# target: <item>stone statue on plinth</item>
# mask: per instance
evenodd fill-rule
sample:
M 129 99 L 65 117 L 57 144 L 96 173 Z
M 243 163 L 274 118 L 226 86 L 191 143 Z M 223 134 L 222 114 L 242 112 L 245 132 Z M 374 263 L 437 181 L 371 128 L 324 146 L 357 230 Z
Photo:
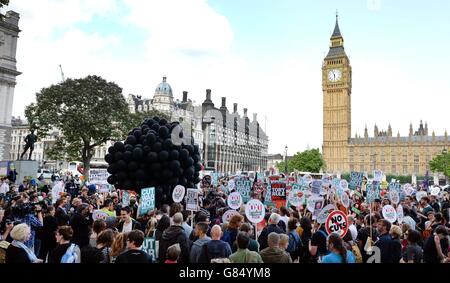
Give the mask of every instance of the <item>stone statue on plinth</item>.
M 34 149 L 34 143 L 36 143 L 38 139 L 38 137 L 34 134 L 34 130 L 31 130 L 31 133 L 26 136 L 24 141 L 26 142 L 25 147 L 23 152 L 21 155 L 20 159 L 22 160 L 24 156 L 28 149 L 30 149 L 29 157 L 28 160 L 31 160 L 32 153 Z

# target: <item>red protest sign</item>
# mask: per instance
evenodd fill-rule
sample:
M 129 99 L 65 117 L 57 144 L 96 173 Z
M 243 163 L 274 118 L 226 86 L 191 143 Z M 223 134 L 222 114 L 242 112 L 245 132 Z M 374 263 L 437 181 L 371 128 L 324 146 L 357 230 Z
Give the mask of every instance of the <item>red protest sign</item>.
M 325 223 L 325 227 L 327 231 L 328 234 L 335 233 L 339 234 L 339 235 L 342 239 L 346 234 L 348 230 L 348 223 L 346 214 L 339 210 L 335 210 L 329 214 Z

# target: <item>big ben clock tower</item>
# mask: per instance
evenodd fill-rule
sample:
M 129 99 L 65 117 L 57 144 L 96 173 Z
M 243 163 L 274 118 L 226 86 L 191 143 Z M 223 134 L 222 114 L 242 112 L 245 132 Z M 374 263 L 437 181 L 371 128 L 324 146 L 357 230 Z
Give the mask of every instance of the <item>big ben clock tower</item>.
M 322 69 L 323 105 L 323 156 L 326 163 L 326 171 L 331 172 L 349 172 L 348 155 L 348 143 L 351 136 L 351 81 L 352 73 L 349 59 L 346 54 L 343 45 L 344 41 L 339 29 L 338 18 L 336 14 L 336 24 L 331 39 L 331 43 L 329 51 L 323 62 Z

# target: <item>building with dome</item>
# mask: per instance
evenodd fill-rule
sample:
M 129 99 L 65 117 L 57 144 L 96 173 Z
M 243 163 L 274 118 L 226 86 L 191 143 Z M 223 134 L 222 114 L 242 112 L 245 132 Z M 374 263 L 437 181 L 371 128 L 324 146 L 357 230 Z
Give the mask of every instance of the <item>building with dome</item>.
M 323 156 L 326 163 L 326 170 L 333 173 L 354 171 L 365 172 L 370 172 L 374 170 L 381 170 L 385 173 L 399 175 L 425 175 L 429 169 L 429 161 L 438 154 L 449 149 L 450 141 L 446 130 L 443 136 L 436 135 L 434 130 L 430 136 L 427 123 L 420 122 L 419 128 L 414 132 L 412 122 L 409 128 L 409 135 L 402 138 L 398 132 L 395 137 L 390 124 L 385 131 L 380 130 L 376 124 L 374 127 L 373 136 L 369 136 L 367 125 L 363 137 L 356 134 L 354 138 L 351 137 L 351 108 L 352 86 L 352 69 L 349 58 L 344 49 L 344 40 L 341 33 L 336 15 L 336 24 L 331 39 L 330 49 L 322 64 L 323 112 Z

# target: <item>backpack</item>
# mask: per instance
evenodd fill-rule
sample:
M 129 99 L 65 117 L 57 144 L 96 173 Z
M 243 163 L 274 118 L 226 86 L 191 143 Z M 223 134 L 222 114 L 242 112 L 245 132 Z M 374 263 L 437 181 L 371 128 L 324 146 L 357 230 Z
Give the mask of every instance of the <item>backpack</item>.
M 68 248 L 66 252 L 62 257 L 61 259 L 61 263 L 76 263 L 76 262 L 78 258 L 77 253 L 76 255 L 75 249 L 76 245 L 75 244 L 71 244 L 69 248 Z
M 288 234 L 289 238 L 289 242 L 291 242 L 291 238 L 293 243 L 294 243 L 290 250 L 288 250 L 288 251 L 291 256 L 293 261 L 297 259 L 301 256 L 303 244 L 300 237 L 299 237 L 297 242 L 296 238 L 291 233 Z M 295 230 L 294 233 L 296 233 Z

